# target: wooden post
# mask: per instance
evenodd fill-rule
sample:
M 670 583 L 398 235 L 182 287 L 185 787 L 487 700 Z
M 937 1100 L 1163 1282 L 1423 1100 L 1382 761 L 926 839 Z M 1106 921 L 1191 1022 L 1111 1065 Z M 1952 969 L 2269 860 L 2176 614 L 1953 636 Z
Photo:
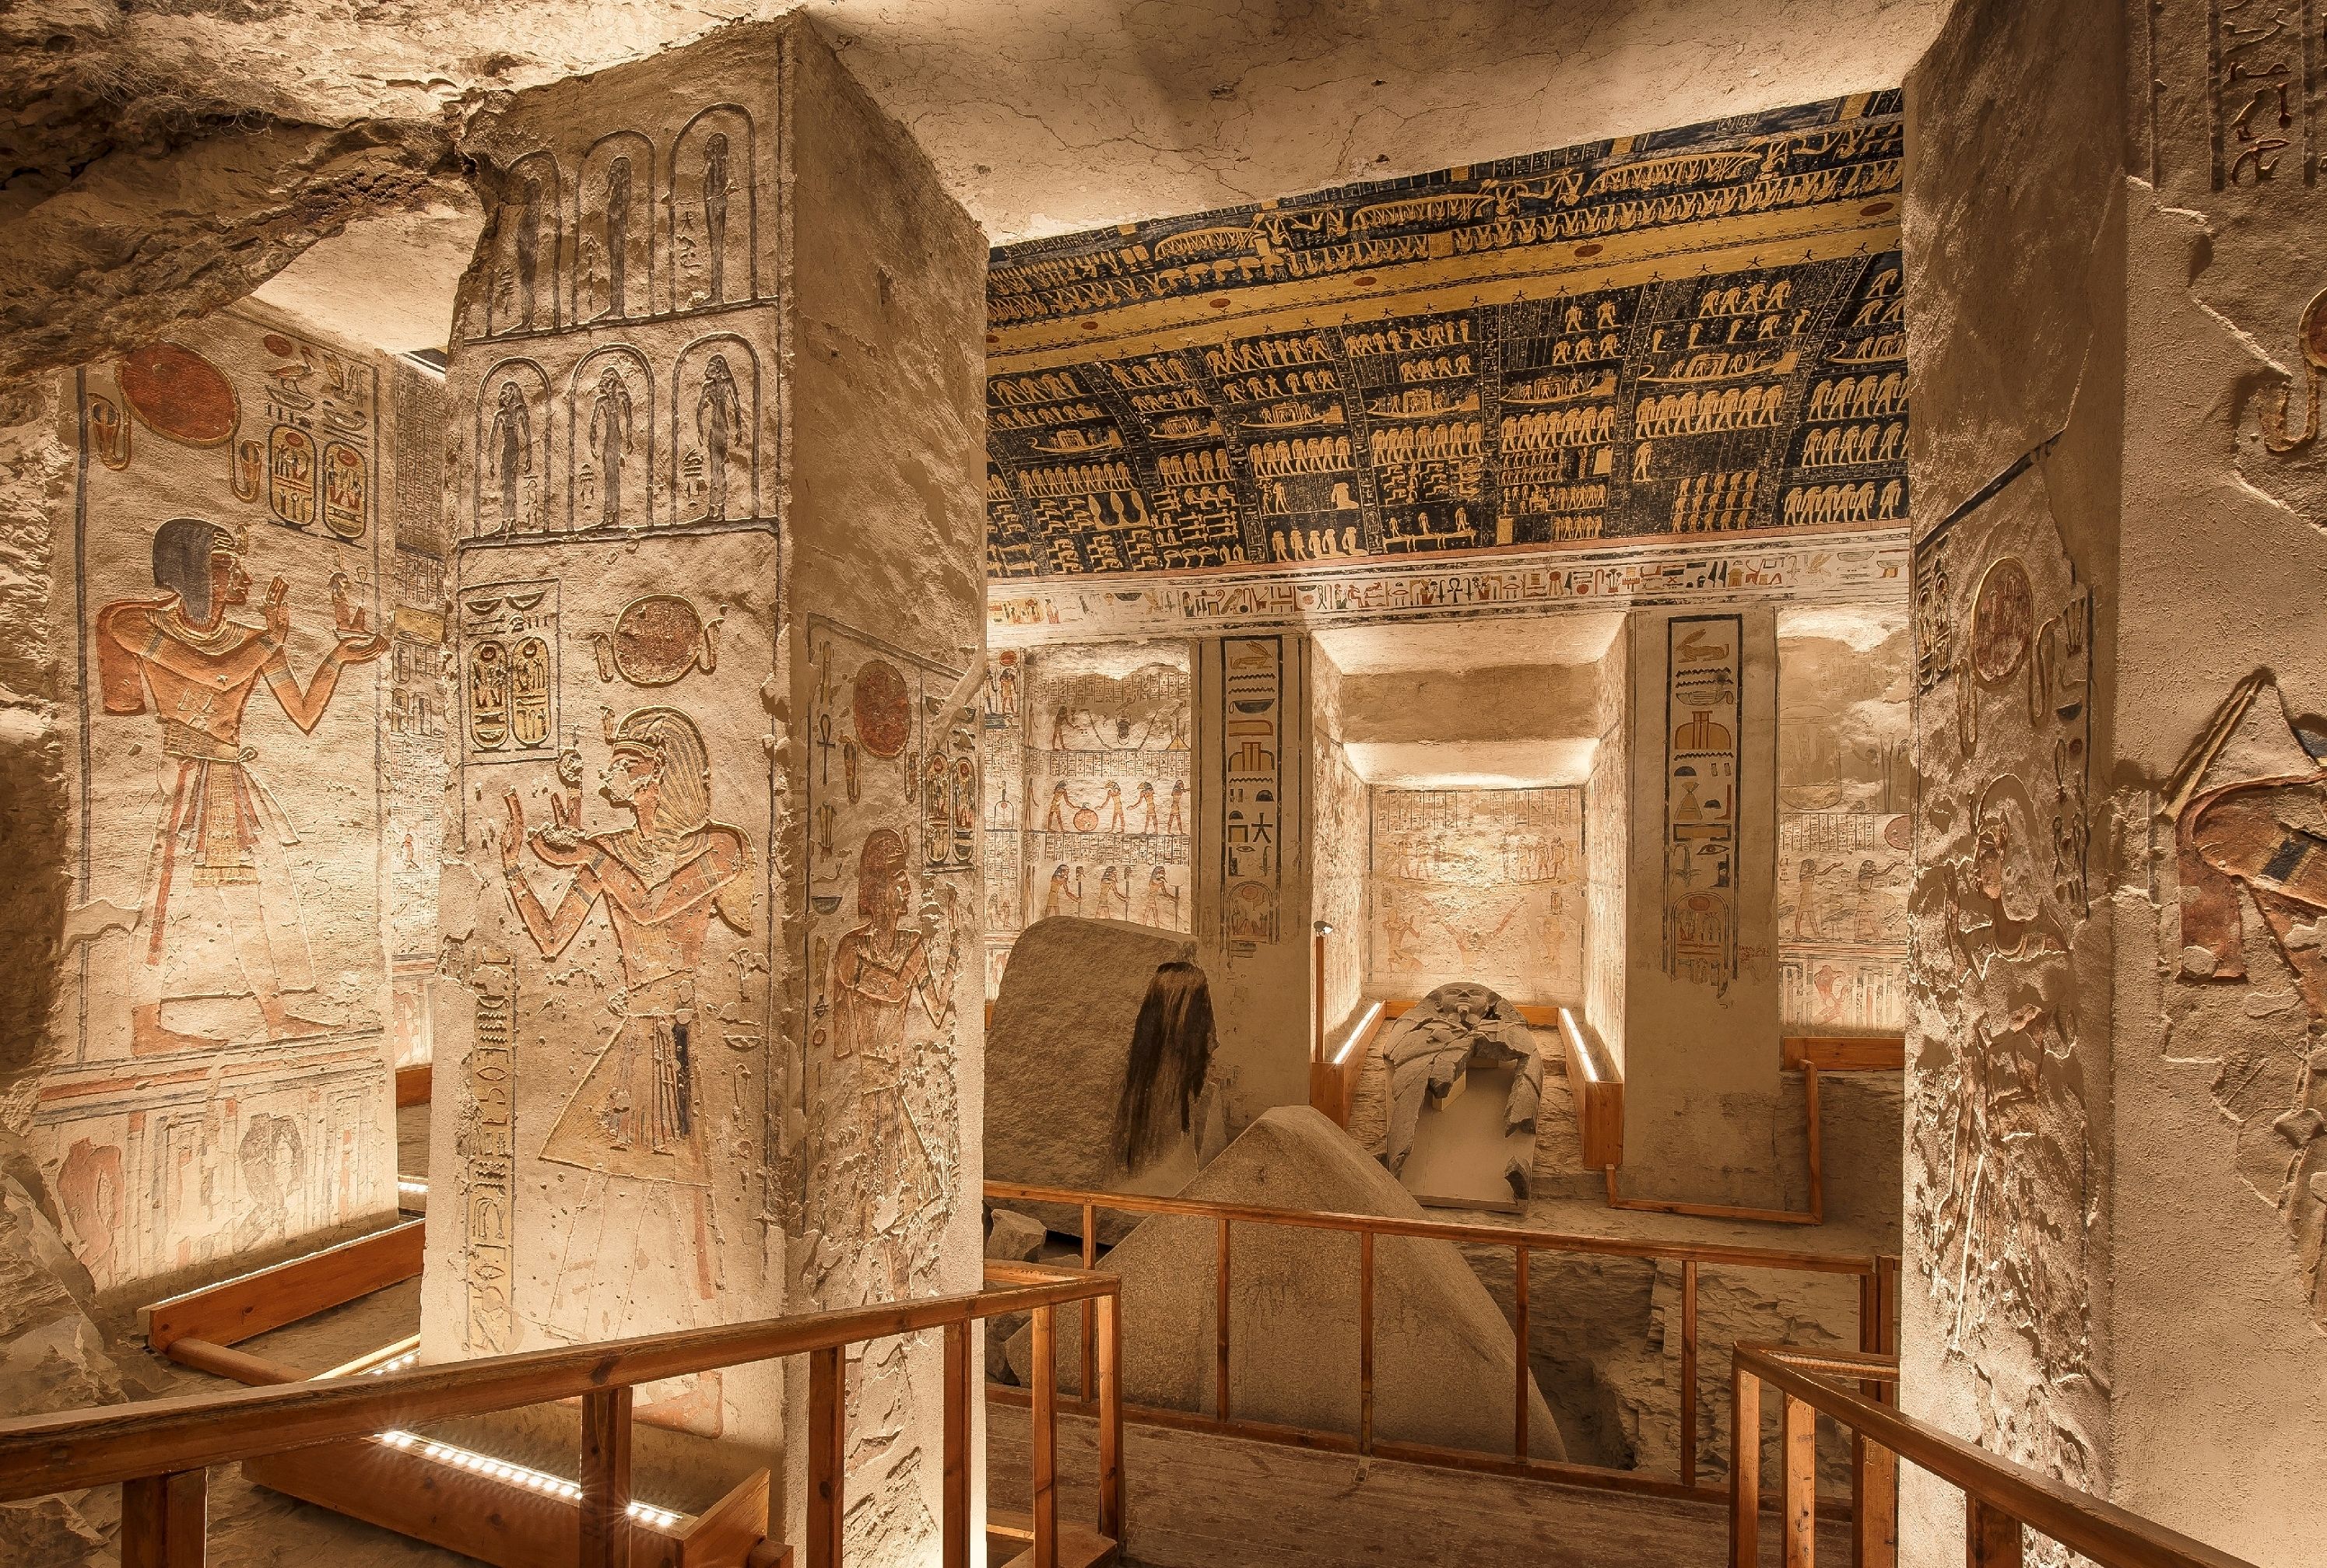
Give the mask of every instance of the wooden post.
M 1529 1363 L 1529 1251 L 1524 1245 L 1515 1248 L 1515 1300 L 1514 1330 L 1516 1347 L 1514 1433 L 1514 1454 L 1523 1461 L 1528 1457 L 1531 1379 Z
M 202 1568 L 206 1553 L 207 1474 L 198 1470 L 141 1478 L 123 1483 L 119 1554 L 122 1568 Z
M 2020 1521 L 1977 1496 L 1967 1494 L 1967 1568 L 2022 1568 L 2023 1536 Z
M 1783 1395 L 1780 1417 L 1782 1476 L 1781 1509 L 1784 1531 L 1782 1561 L 1785 1568 L 1814 1568 L 1816 1520 L 1816 1408 L 1790 1395 Z
M 1087 1299 L 1081 1305 L 1081 1364 L 1078 1392 L 1079 1399 L 1088 1405 L 1094 1397 L 1096 1321 L 1094 1302 Z M 1094 1270 L 1096 1260 L 1096 1205 L 1087 1201 L 1082 1206 L 1082 1232 L 1081 1267 L 1087 1273 Z
M 1371 1454 L 1373 1444 L 1374 1385 L 1374 1257 L 1375 1236 L 1371 1229 L 1360 1232 L 1360 1403 L 1359 1448 L 1360 1454 Z
M 1853 1568 L 1894 1568 L 1897 1562 L 1897 1456 L 1880 1443 L 1860 1438 L 1855 1442 L 1853 1459 Z
M 1123 1464 L 1124 1428 L 1121 1378 L 1121 1319 L 1119 1296 L 1111 1294 L 1098 1298 L 1098 1534 L 1120 1544 L 1124 1538 Z
M 1325 1041 L 1325 966 L 1326 931 L 1321 928 L 1314 932 L 1313 947 L 1313 1064 L 1322 1065 L 1326 1062 Z
M 973 1389 L 974 1336 L 986 1330 L 983 1321 L 968 1320 L 946 1325 L 944 1331 L 944 1402 L 941 1512 L 942 1568 L 971 1568 L 971 1426 Z
M 1761 1451 L 1760 1380 L 1734 1364 L 1731 1381 L 1732 1437 L 1731 1451 L 1730 1568 L 1758 1568 L 1758 1538 Z
M 1680 1479 L 1685 1485 L 1696 1486 L 1698 1470 L 1698 1407 L 1697 1392 L 1698 1328 L 1697 1316 L 1698 1283 L 1696 1261 L 1691 1259 L 1682 1263 L 1682 1311 L 1680 1446 Z
M 809 1351 L 810 1385 L 809 1398 L 808 1534 L 805 1568 L 839 1568 L 842 1554 L 846 1423 L 843 1348 L 834 1347 Z M 1042 1377 L 1038 1368 L 1038 1387 Z
M 1230 1221 L 1223 1216 L 1217 1221 L 1216 1338 L 1216 1418 L 1225 1424 L 1230 1418 Z
M 1033 1568 L 1056 1568 L 1058 1550 L 1057 1526 L 1057 1378 L 1055 1306 L 1046 1304 L 1034 1309 L 1032 1314 L 1032 1357 L 1034 1379 L 1031 1400 Z
M 1806 1146 L 1808 1186 L 1808 1209 L 1814 1222 L 1823 1222 L 1822 1138 L 1818 1069 L 1815 1064 L 1806 1061 L 1802 1069 L 1804 1090 L 1807 1137 Z
M 580 1442 L 579 1568 L 630 1568 L 631 1535 L 630 1517 L 632 1391 L 627 1385 L 591 1392 L 584 1396 Z

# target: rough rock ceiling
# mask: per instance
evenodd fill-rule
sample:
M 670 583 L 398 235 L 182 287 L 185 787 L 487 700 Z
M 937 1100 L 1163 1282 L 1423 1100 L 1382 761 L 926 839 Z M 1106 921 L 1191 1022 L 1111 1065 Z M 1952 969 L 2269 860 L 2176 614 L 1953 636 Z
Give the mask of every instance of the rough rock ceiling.
M 1934 32 L 1941 0 L 829 0 L 808 6 L 877 99 L 915 132 L 950 187 L 997 243 L 1313 190 L 1355 177 L 1397 175 L 1895 84 Z M 0 220 L 34 218 L 0 264 L 0 370 L 70 362 L 238 298 L 317 240 L 374 211 L 458 196 L 452 136 L 463 111 L 487 96 L 602 68 L 689 41 L 725 23 L 793 9 L 777 0 L 721 5 L 593 0 L 324 0 L 302 7 L 225 0 L 23 0 L 0 11 Z M 457 211 L 422 239 L 465 257 L 472 233 Z M 383 266 L 414 259 L 408 237 L 378 249 Z

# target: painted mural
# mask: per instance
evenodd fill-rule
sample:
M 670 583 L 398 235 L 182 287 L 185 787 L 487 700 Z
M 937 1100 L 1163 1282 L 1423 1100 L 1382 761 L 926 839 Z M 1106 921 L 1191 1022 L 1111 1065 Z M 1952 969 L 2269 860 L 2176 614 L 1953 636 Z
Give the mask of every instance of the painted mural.
M 986 684 L 989 843 L 995 854 L 987 869 L 989 995 L 998 985 L 1000 966 L 1023 925 L 1054 915 L 1117 919 L 1183 932 L 1192 927 L 1190 879 L 1192 813 L 1189 655 L 1184 644 L 1055 648 L 995 654 Z
M 2319 949 L 2319 921 L 2327 915 L 2327 888 L 2318 847 L 2327 833 L 2327 735 L 2292 721 L 2274 678 L 2258 671 L 2232 689 L 2186 751 L 2161 802 L 2160 820 L 2173 829 L 2180 893 L 2177 981 L 2167 997 L 2176 1050 L 2215 1043 L 2223 1062 L 2211 1091 L 2220 1111 L 2237 1127 L 2235 1169 L 2248 1190 L 2280 1214 L 2304 1275 L 2313 1320 L 2327 1329 L 2327 1087 L 2313 1047 L 2327 1010 L 2327 965 Z M 2232 987 L 2244 993 L 2234 1031 L 2224 1039 L 2202 1005 L 2206 993 Z
M 1418 997 L 1455 979 L 1483 984 L 1514 1002 L 1575 1003 L 1584 998 L 1583 945 L 1585 913 L 1583 791 L 1568 788 L 1420 790 L 1378 788 L 1370 792 L 1369 937 L 1367 969 L 1370 994 Z
M 1229 638 L 1221 642 L 1220 902 L 1222 947 L 1230 956 L 1248 956 L 1279 940 L 1286 818 L 1284 811 L 1285 648 L 1282 637 Z
M 837 1306 L 928 1293 L 944 1224 L 960 1198 L 957 979 L 977 957 L 978 839 L 981 826 L 977 728 L 962 721 L 973 695 L 954 673 L 846 626 L 815 618 L 806 644 L 813 684 L 804 957 L 810 992 L 801 1103 L 808 1123 L 798 1162 L 803 1228 L 846 1241 L 818 1255 L 808 1283 L 823 1304 Z
M 1663 838 L 1662 966 L 1668 975 L 1724 991 L 1739 972 L 1738 851 L 1743 630 L 1740 616 L 1678 616 L 1668 621 L 1664 734 L 1666 739 Z
M 33 1141 L 62 1199 L 67 1239 L 101 1290 L 208 1269 L 394 1212 L 388 973 L 382 961 L 387 777 L 379 741 L 393 555 L 378 503 L 384 401 L 374 361 L 258 317 L 227 313 L 75 377 L 79 473 L 63 596 L 78 609 L 81 639 L 70 957 L 69 1061 L 42 1079 Z
M 1909 549 L 1895 529 L 1800 542 L 1739 540 L 1721 547 L 1673 543 L 1582 549 L 1550 559 L 1443 564 L 1360 562 L 1288 574 L 1271 571 L 1225 572 L 1155 583 L 1056 579 L 988 585 L 988 642 L 1000 648 L 1052 641 L 1300 630 L 1328 624 L 1531 616 L 1568 606 L 1595 611 L 1636 606 L 1894 598 L 1904 593 L 1909 574 Z
M 1905 1021 L 1907 893 L 1911 874 L 1910 639 L 1903 611 L 1781 611 L 1778 634 L 1779 778 L 1777 913 L 1780 1023 L 1791 1034 L 1897 1033 Z
M 1905 328 L 1897 233 L 1902 106 L 1893 91 L 1108 230 L 1036 240 L 995 250 L 989 277 L 988 568 L 995 577 L 1089 576 L 1267 565 L 1278 568 L 1632 537 L 1893 524 L 1907 518 Z
M 433 1050 L 425 987 L 436 966 L 445 790 L 450 777 L 444 740 L 454 689 L 446 639 L 453 542 L 442 518 L 445 403 L 441 378 L 400 359 L 390 362 L 395 462 L 389 495 L 395 527 L 389 693 L 386 720 L 390 961 L 393 976 L 393 1033 L 398 1066 L 431 1060 Z
M 780 667 L 773 597 L 783 571 L 764 459 L 777 440 L 771 313 L 773 149 L 759 128 L 771 116 L 723 102 L 650 128 L 561 132 L 502 117 L 478 128 L 475 155 L 494 164 L 499 198 L 458 303 L 443 399 L 452 455 L 442 470 L 441 537 L 449 536 L 443 730 L 459 815 L 444 831 L 442 978 L 431 988 L 440 1118 L 453 1122 L 451 1159 L 438 1176 L 423 1330 L 432 1359 L 515 1350 L 732 1321 L 781 1309 L 787 1289 L 763 1229 L 780 1195 L 771 1147 L 789 1080 L 775 1034 L 780 845 L 762 687 Z M 740 1368 L 641 1387 L 637 1418 L 703 1436 L 763 1436 L 780 1393 L 771 1374 Z
M 1954 812 L 1926 809 L 1917 817 L 1910 966 L 1911 1139 L 1906 1222 L 1924 1240 L 1930 1330 L 1953 1353 L 1972 1345 L 1983 1357 L 1980 1429 L 2014 1435 L 2012 1446 L 2077 1485 L 2090 1485 L 2106 1414 L 2092 1363 L 2098 1175 L 2087 1084 L 2098 1080 L 2079 1019 L 2078 948 L 2090 914 L 2088 781 L 2092 647 L 2091 596 L 2064 550 L 2042 465 L 2023 462 L 2000 485 L 1917 542 L 1913 590 L 1915 734 L 1924 798 L 1961 802 Z

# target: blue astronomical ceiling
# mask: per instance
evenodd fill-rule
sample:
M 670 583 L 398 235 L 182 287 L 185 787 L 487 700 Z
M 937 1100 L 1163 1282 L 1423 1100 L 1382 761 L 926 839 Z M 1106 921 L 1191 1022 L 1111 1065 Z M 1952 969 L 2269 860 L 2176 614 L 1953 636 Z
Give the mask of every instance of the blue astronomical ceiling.
M 1891 91 L 1264 203 L 1031 242 L 994 251 L 989 281 L 988 572 L 997 578 L 1063 577 L 1419 555 L 1674 535 L 1903 527 L 1906 512 L 1905 327 L 1898 243 L 1902 106 Z

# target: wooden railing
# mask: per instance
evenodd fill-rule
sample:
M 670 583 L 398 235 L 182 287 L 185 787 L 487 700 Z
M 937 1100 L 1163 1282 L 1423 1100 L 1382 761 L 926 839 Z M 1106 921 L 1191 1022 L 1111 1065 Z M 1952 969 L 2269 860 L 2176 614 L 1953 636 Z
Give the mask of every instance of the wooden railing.
M 2037 1531 L 2105 1568 L 2254 1568 L 2251 1564 L 1978 1447 L 1895 1408 L 1896 1356 L 1867 1356 L 1781 1346 L 1741 1344 L 1734 1349 L 1730 1539 L 1732 1568 L 1759 1568 L 1762 1387 L 1780 1390 L 1780 1517 L 1784 1568 L 1815 1568 L 1816 1416 L 1822 1413 L 1853 1433 L 1854 1568 L 1892 1568 L 1897 1560 L 1897 1476 L 1902 1460 L 1950 1482 L 1965 1493 L 1967 1563 L 1973 1568 L 2020 1568 L 2025 1529 Z
M 1213 1221 L 1216 1290 L 1213 1410 L 1209 1414 L 1121 1404 L 1121 1412 L 1150 1423 L 1210 1430 L 1266 1441 L 1620 1490 L 1719 1501 L 1727 1492 L 1699 1483 L 1697 1271 L 1703 1265 L 1854 1276 L 1859 1280 L 1857 1321 L 1859 1342 L 1867 1354 L 1894 1351 L 1899 1260 L 1893 1256 L 1777 1250 L 1714 1243 L 1663 1242 L 1582 1235 L 1487 1224 L 1421 1220 L 987 1181 L 986 1200 L 1065 1206 L 1080 1209 L 1084 1268 L 1096 1264 L 1097 1216 L 1100 1211 L 1188 1216 Z M 1529 1257 L 1537 1252 L 1572 1253 L 1677 1263 L 1681 1271 L 1679 1456 L 1677 1477 L 1668 1479 L 1615 1468 L 1535 1459 L 1529 1452 Z M 1466 1246 L 1507 1249 L 1514 1255 L 1514 1433 L 1509 1456 L 1382 1439 L 1374 1431 L 1374 1275 L 1376 1239 L 1381 1236 L 1444 1240 Z M 1248 1422 L 1234 1418 L 1230 1385 L 1232 1227 L 1240 1223 L 1350 1233 L 1359 1236 L 1360 1414 L 1354 1433 Z M 1087 1408 L 1094 1384 L 1090 1309 L 1086 1307 L 1080 1390 Z M 1038 1379 L 1045 1370 L 1047 1348 L 1037 1343 L 1034 1359 Z M 989 1386 L 989 1397 L 1012 1400 L 1019 1392 Z
M 326 1443 L 407 1433 L 423 1424 L 579 1397 L 581 1405 L 579 1568 L 620 1568 L 631 1560 L 630 1429 L 634 1386 L 800 1354 L 809 1358 L 807 1568 L 840 1568 L 846 1446 L 844 1351 L 848 1345 L 936 1329 L 944 1332 L 943 1559 L 947 1568 L 966 1568 L 971 1560 L 970 1442 L 974 1370 L 983 1364 L 973 1325 L 996 1314 L 1029 1312 L 1046 1350 L 1058 1305 L 1084 1302 L 1096 1325 L 1096 1401 L 1099 1434 L 1098 1533 L 1115 1543 L 1123 1537 L 1118 1283 L 1107 1274 L 992 1264 L 984 1291 L 387 1372 L 204 1394 L 69 1413 L 0 1420 L 0 1503 L 118 1482 L 123 1487 L 122 1568 L 199 1568 L 204 1558 L 208 1467 Z M 1033 1386 L 1035 1464 L 1031 1556 L 1035 1568 L 1056 1568 L 1059 1557 L 1055 1445 L 1056 1377 L 1045 1365 Z

